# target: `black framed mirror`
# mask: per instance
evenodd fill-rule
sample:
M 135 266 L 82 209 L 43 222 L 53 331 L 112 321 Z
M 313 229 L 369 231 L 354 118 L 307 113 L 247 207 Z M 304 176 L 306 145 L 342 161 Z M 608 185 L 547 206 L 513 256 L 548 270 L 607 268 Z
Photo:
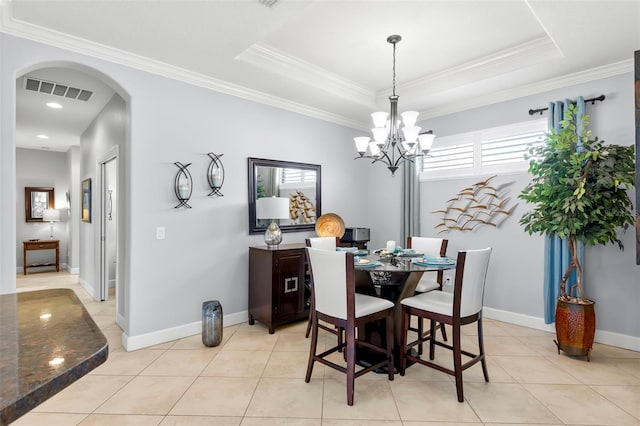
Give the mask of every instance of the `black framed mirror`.
M 288 232 L 314 230 L 316 219 L 321 216 L 321 165 L 254 158 L 248 158 L 249 234 L 264 233 L 271 220 L 259 218 L 256 212 L 256 200 L 265 197 L 289 197 L 289 219 L 280 219 L 278 224 L 282 232 Z

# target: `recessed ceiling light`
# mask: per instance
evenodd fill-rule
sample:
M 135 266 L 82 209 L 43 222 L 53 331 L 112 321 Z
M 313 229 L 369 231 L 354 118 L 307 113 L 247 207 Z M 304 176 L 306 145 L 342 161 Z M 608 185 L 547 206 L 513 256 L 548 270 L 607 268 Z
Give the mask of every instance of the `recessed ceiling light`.
M 42 139 L 48 139 L 50 138 L 46 135 L 44 134 L 41 134 L 37 135 L 37 138 Z
M 55 102 L 47 102 L 45 105 L 50 108 L 55 109 L 60 109 L 64 107 L 60 104 Z

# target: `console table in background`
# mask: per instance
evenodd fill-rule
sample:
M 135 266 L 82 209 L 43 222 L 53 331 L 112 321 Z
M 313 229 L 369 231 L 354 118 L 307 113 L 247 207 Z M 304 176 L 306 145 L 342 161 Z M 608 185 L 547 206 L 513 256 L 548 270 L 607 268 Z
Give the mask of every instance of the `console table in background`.
M 32 241 L 28 240 L 23 242 L 23 274 L 26 275 L 28 267 L 52 266 L 56 265 L 56 272 L 59 272 L 59 240 L 38 240 Z M 40 264 L 27 265 L 27 252 L 35 250 L 55 250 L 55 263 L 38 263 Z

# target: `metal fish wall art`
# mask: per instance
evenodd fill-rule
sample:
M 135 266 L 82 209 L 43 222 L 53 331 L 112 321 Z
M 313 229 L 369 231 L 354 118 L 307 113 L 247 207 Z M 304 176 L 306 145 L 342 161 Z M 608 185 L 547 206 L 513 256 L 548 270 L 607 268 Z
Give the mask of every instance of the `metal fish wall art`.
M 434 228 L 439 229 L 438 234 L 448 232 L 452 230 L 465 231 L 472 231 L 480 226 L 487 226 L 498 227 L 513 211 L 518 204 L 508 205 L 512 198 L 507 196 L 507 188 L 515 182 L 510 182 L 495 186 L 490 182 L 498 175 L 494 175 L 469 187 L 464 188 L 457 193 L 455 197 L 447 200 L 447 206 L 443 209 L 430 212 L 434 214 L 438 213 L 442 215 L 442 219 Z

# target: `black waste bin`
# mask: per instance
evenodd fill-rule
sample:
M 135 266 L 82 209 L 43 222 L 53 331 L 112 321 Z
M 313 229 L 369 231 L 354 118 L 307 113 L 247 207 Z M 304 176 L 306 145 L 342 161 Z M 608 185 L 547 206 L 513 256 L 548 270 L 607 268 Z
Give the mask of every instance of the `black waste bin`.
M 222 307 L 219 301 L 215 300 L 203 302 L 202 309 L 202 341 L 205 346 L 212 347 L 218 346 L 221 342 L 223 337 L 223 316 Z

